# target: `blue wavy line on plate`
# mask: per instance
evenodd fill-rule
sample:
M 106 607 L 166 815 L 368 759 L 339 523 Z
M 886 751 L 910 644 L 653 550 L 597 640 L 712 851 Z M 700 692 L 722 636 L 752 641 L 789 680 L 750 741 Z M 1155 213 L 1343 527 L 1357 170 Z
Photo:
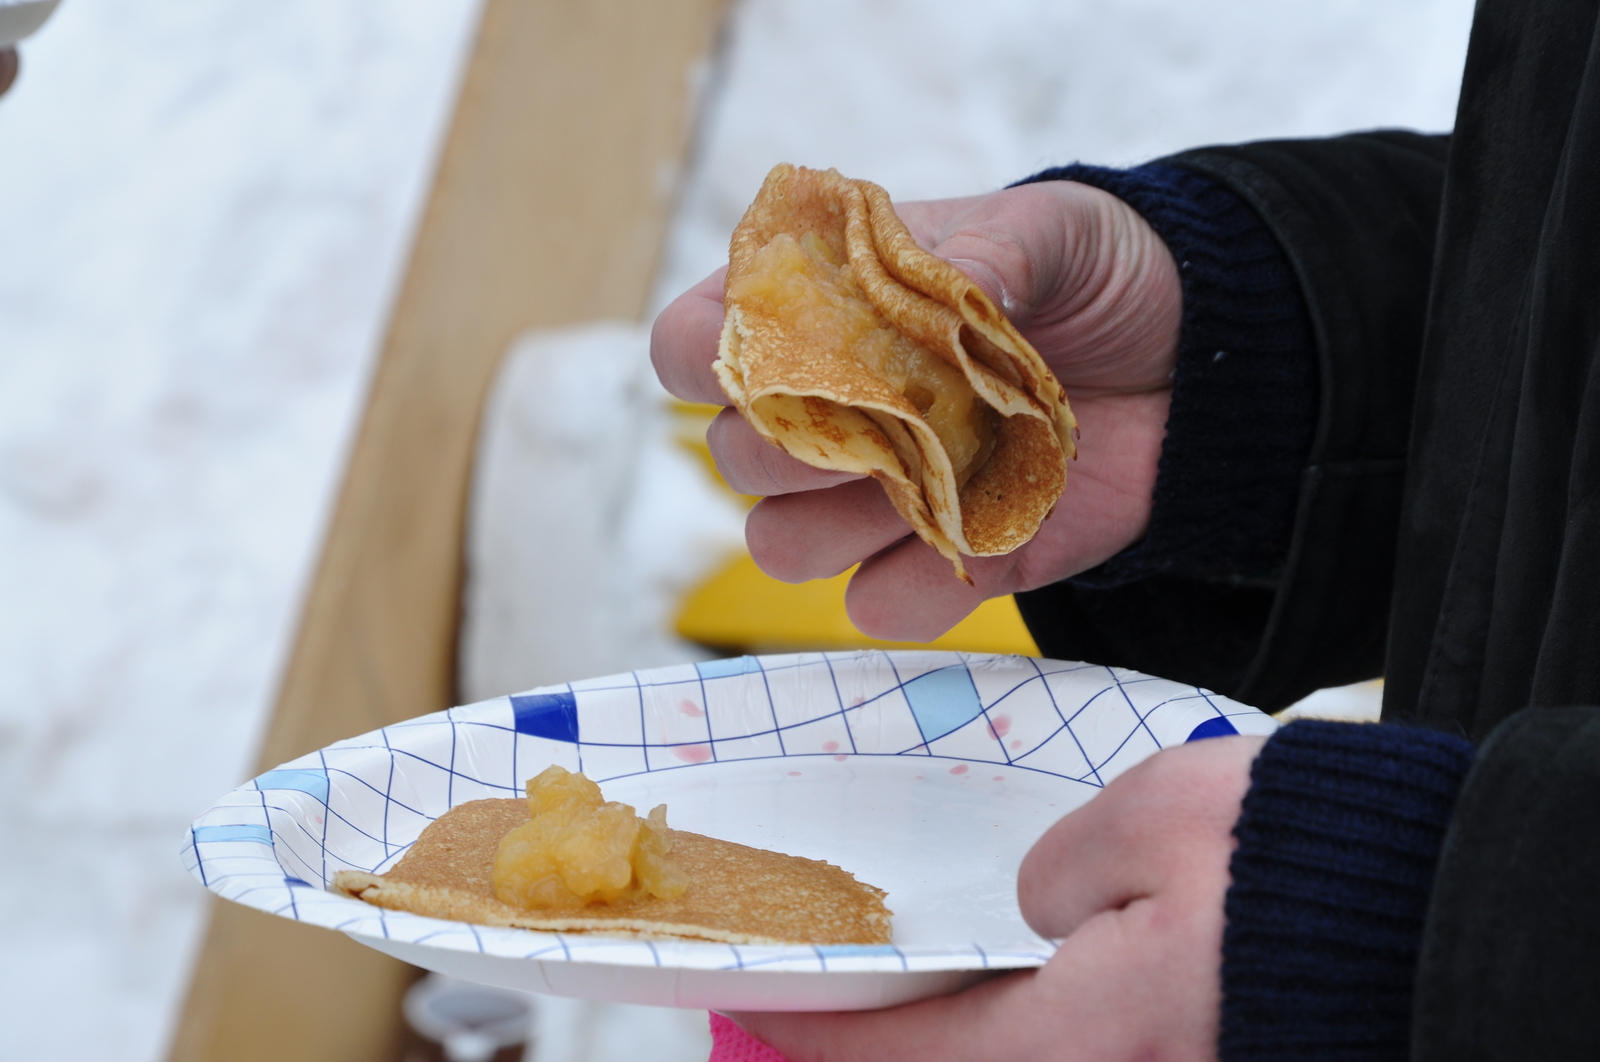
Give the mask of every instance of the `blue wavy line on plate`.
M 329 781 L 325 771 L 310 769 L 278 769 L 263 773 L 255 781 L 258 790 L 274 789 L 299 791 L 315 797 L 326 806 L 329 795 Z
M 518 733 L 569 743 L 578 742 L 578 715 L 575 695 L 570 690 L 562 692 L 514 695 L 510 698 L 515 720 L 515 728 Z
M 891 945 L 861 945 L 844 944 L 840 945 L 823 945 L 815 946 L 815 950 L 820 954 L 826 957 L 854 957 L 874 955 L 901 955 L 900 950 Z
M 739 657 L 698 662 L 694 665 L 701 679 L 710 679 L 728 677 L 760 672 L 762 668 L 760 663 L 755 657 L 747 655 Z
M 982 714 L 983 706 L 968 668 L 964 665 L 931 671 L 902 683 L 901 687 L 925 741 L 929 742 L 954 732 Z
M 327 773 L 307 770 L 279 770 L 263 776 L 260 783 L 267 783 L 267 787 L 307 792 L 320 797 L 320 791 L 327 781 Z M 1218 717 L 1203 723 L 1192 732 L 1188 740 L 1195 740 L 1202 737 L 1238 733 L 1227 719 Z M 1045 770 L 1023 763 L 1013 761 L 1007 765 L 1031 771 L 1079 781 L 1087 781 L 1093 784 L 1089 777 L 1077 777 L 1059 774 L 1055 771 Z M 231 839 L 269 841 L 270 835 L 265 827 L 257 826 L 241 827 L 251 835 Z M 406 750 L 391 749 L 390 753 L 418 759 L 448 774 L 461 774 L 444 765 L 434 763 Z M 330 807 L 330 815 L 342 820 L 356 832 L 373 840 L 378 839 L 345 818 L 346 817 Z M 409 846 L 398 846 L 390 842 L 382 842 L 386 853 L 385 859 L 391 857 L 395 852 Z M 320 854 L 326 855 L 326 848 L 316 836 L 307 833 L 307 839 L 317 846 Z M 197 840 L 219 840 L 226 839 L 219 833 L 208 833 L 197 836 Z M 931 675 L 937 675 L 941 672 L 930 672 L 916 679 L 908 680 L 905 686 L 911 686 Z M 291 814 L 291 821 L 302 833 L 306 832 L 303 825 L 294 819 Z M 956 672 L 959 677 L 967 677 L 970 684 L 970 677 L 963 667 Z M 960 761 L 989 763 L 994 761 L 970 760 L 965 757 L 954 757 Z M 493 785 L 485 780 L 473 778 L 478 784 Z M 273 807 L 274 810 L 290 813 L 291 809 Z M 303 863 L 308 861 L 297 853 L 297 858 Z M 399 804 L 386 794 L 382 794 L 393 803 Z M 1109 692 L 1116 687 L 1107 687 L 1102 693 Z M 686 767 L 700 766 L 693 764 L 675 765 Z M 953 713 L 949 713 L 944 717 L 948 720 L 953 717 Z M 767 759 L 772 757 L 761 756 L 751 759 Z M 957 669 L 941 669 L 947 673 Z M 932 757 L 940 760 L 951 757 Z M 372 788 L 368 783 L 361 783 L 368 788 Z M 204 829 L 227 829 L 224 827 Z M 975 689 L 971 695 L 976 698 Z M 493 788 L 503 788 L 495 784 Z M 978 714 L 982 712 L 981 705 Z M 1094 769 L 1091 763 L 1091 772 Z
M 1186 739 L 1186 743 L 1211 738 L 1238 734 L 1238 731 L 1229 719 L 1220 715 L 1215 717 L 1205 720 L 1193 728 Z
M 270 845 L 272 841 L 271 831 L 267 826 L 248 824 L 214 825 L 193 827 L 193 836 L 195 843 L 242 842 L 264 843 Z

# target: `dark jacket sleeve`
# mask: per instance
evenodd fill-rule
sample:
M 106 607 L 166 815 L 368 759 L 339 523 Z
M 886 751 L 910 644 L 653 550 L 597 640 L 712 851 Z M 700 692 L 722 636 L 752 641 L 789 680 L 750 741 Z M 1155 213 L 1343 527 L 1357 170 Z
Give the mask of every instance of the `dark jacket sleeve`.
M 1152 163 L 1126 170 L 1079 165 L 1050 168 L 1021 183 L 1064 180 L 1100 188 L 1132 206 L 1162 239 L 1177 265 L 1182 295 L 1182 318 L 1170 402 L 1145 536 L 1101 565 L 1070 577 L 1075 587 L 1110 588 L 1161 576 L 1273 586 L 1284 565 L 1293 528 L 1299 483 L 1316 425 L 1317 389 L 1314 349 L 1305 302 L 1289 263 L 1270 231 L 1246 202 L 1206 176 L 1170 164 Z
M 1218 1055 L 1221 1062 L 1334 1061 L 1405 1062 L 1410 1040 L 1417 959 L 1437 863 L 1455 801 L 1474 758 L 1471 744 L 1455 735 L 1413 728 L 1302 720 L 1274 733 L 1256 758 L 1234 833 L 1221 970 L 1223 988 Z
M 1538 1059 L 1542 1062 L 1575 1062 L 1600 1056 L 1600 771 L 1600 708 L 1527 709 L 1504 721 L 1486 740 L 1465 780 L 1443 846 L 1422 939 L 1411 1030 L 1413 1062 Z
M 1600 708 L 1523 710 L 1498 726 L 1476 753 L 1464 739 L 1439 731 L 1396 725 L 1296 722 L 1276 732 L 1257 758 L 1236 829 L 1223 949 L 1220 1057 L 1225 1062 L 1278 1059 L 1578 1062 L 1600 1054 L 1600 890 Z
M 1162 160 L 1207 176 L 1247 202 L 1269 228 L 1291 265 L 1306 301 L 1318 361 L 1320 405 L 1316 432 L 1301 483 L 1288 559 L 1274 586 L 1160 575 L 1121 586 L 1100 588 L 1063 582 L 1018 596 L 1023 615 L 1046 655 L 1119 665 L 1194 683 L 1272 711 L 1316 690 L 1381 674 L 1406 449 L 1449 138 L 1386 130 L 1322 140 L 1279 141 L 1200 149 Z

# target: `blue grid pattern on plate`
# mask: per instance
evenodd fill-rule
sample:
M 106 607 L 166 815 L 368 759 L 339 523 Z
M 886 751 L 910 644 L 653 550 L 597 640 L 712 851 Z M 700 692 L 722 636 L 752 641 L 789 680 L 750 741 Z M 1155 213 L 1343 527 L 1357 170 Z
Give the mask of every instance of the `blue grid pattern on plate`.
M 745 946 L 573 936 L 460 924 L 383 910 L 323 890 L 341 869 L 385 871 L 434 818 L 466 800 L 519 795 L 525 778 L 555 762 L 602 782 L 646 772 L 687 770 L 710 763 L 767 758 L 913 756 L 1022 769 L 1098 787 L 1161 747 L 1220 733 L 1268 733 L 1276 725 L 1260 712 L 1196 688 L 1119 669 L 1039 659 L 933 652 L 861 652 L 734 658 L 586 680 L 436 713 L 341 742 L 275 769 L 224 797 L 193 825 L 183 849 L 184 863 L 201 883 L 224 897 L 283 916 L 353 933 L 515 957 L 704 969 L 885 970 L 977 969 L 1039 965 L 1052 951 L 1047 941 L 972 942 L 956 948 Z

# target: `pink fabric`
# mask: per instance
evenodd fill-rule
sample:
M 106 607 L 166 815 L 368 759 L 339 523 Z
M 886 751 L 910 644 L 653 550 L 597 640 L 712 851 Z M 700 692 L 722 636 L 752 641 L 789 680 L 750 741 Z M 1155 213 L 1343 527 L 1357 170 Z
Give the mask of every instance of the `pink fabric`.
M 728 1018 L 712 1012 L 709 1016 L 713 1044 L 709 1062 L 788 1062 L 779 1052 L 755 1039 Z

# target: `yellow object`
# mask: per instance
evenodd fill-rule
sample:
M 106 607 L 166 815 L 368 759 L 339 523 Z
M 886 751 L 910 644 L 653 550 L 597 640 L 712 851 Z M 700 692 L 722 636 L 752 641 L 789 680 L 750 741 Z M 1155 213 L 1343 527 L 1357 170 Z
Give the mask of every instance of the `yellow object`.
M 845 590 L 854 569 L 830 579 L 798 584 L 786 584 L 762 573 L 748 554 L 738 555 L 685 597 L 673 626 L 680 636 L 703 645 L 737 652 L 783 652 L 869 648 L 920 648 L 1040 656 L 1012 597 L 990 599 L 940 638 L 928 643 L 894 642 L 870 638 L 853 627 L 845 607 Z M 705 440 L 706 428 L 723 407 L 675 400 L 668 405 L 676 424 L 676 440 L 700 460 L 717 485 L 734 494 L 721 479 Z M 751 506 L 759 499 L 735 494 Z
M 760 499 L 732 491 L 723 480 L 718 471 L 705 436 L 711 423 L 724 407 L 710 404 L 694 403 L 673 399 L 668 404 L 674 423 L 674 440 L 697 459 L 714 482 L 745 503 L 748 508 Z
M 852 570 L 834 578 L 790 585 L 763 574 L 747 553 L 734 559 L 687 596 L 674 623 L 679 636 L 708 646 L 742 652 L 783 652 L 869 648 L 920 648 L 1040 656 L 1012 597 L 992 598 L 941 637 L 929 643 L 893 642 L 874 639 L 859 632 L 849 620 L 843 599 Z

